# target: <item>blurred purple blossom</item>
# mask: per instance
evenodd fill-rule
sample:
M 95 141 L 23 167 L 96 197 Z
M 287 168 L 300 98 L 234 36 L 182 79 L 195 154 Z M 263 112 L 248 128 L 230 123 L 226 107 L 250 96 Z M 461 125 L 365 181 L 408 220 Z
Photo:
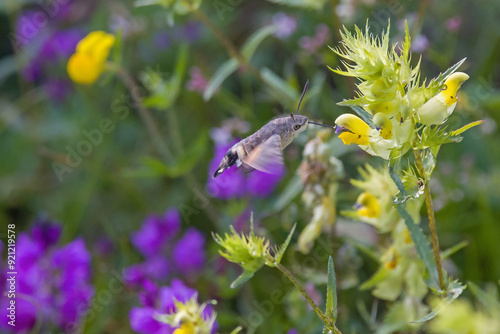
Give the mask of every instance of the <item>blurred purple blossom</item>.
M 141 286 L 150 280 L 157 282 L 166 281 L 172 274 L 177 273 L 194 277 L 193 275 L 204 267 L 206 257 L 205 252 L 205 239 L 202 233 L 194 228 L 189 229 L 176 242 L 175 240 L 180 229 L 181 220 L 179 212 L 175 209 L 169 209 L 163 216 L 151 215 L 146 218 L 139 231 L 133 233 L 130 238 L 133 245 L 144 257 L 144 261 L 125 268 L 123 276 L 126 283 L 130 286 L 136 288 Z
M 430 45 L 429 41 L 425 35 L 422 35 L 420 34 L 416 36 L 412 42 L 411 47 L 412 51 L 419 53 L 421 53 L 428 49 L 429 45 Z
M 205 78 L 202 73 L 200 68 L 195 66 L 192 66 L 189 71 L 190 75 L 190 79 L 187 83 L 187 89 L 191 91 L 195 91 L 201 94 L 203 94 L 208 84 L 208 79 Z
M 320 48 L 324 46 L 329 37 L 330 33 L 329 28 L 324 24 L 320 24 L 316 26 L 316 32 L 314 36 L 310 37 L 306 36 L 301 38 L 299 42 L 300 46 L 308 53 L 311 54 L 315 52 Z
M 205 239 L 202 233 L 193 228 L 189 228 L 185 233 L 178 241 L 173 250 L 173 257 L 177 270 L 185 276 L 191 275 L 194 272 L 202 268 L 205 262 L 205 253 L 204 249 L 205 245 Z
M 272 24 L 274 25 L 276 29 L 275 36 L 281 39 L 286 38 L 293 34 L 297 27 L 297 21 L 294 17 L 287 15 L 283 12 L 279 12 L 273 16 L 272 20 Z
M 292 328 L 286 333 L 289 334 L 298 334 L 297 330 L 293 328 Z
M 50 323 L 62 329 L 73 328 L 78 325 L 90 304 L 91 299 L 94 294 L 94 287 L 90 284 L 91 272 L 91 257 L 82 239 L 77 239 L 59 248 L 56 245 L 61 231 L 60 226 L 43 220 L 36 222 L 30 233 L 19 233 L 16 242 L 16 270 L 23 275 L 16 275 L 16 332 L 29 331 L 35 324 L 37 317 L 41 317 L 44 324 Z M 0 303 L 2 308 L 7 307 L 9 301 L 4 295 Z M 9 327 L 4 319 L 0 324 L 0 328 L 7 330 Z
M 207 183 L 207 189 L 211 196 L 221 199 L 239 198 L 248 195 L 259 197 L 267 197 L 272 193 L 285 174 L 285 170 L 283 166 L 273 174 L 266 173 L 255 170 L 251 171 L 245 171 L 244 169 L 233 166 L 229 168 L 216 178 L 211 177 L 216 170 L 228 149 L 232 147 L 239 140 L 234 140 L 226 144 L 215 141 L 215 148 L 214 157 L 210 163 L 209 168 L 209 175 Z M 219 132 L 218 136 L 222 137 Z
M 175 237 L 179 230 L 181 222 L 180 219 L 180 215 L 178 211 L 174 209 L 169 209 L 163 216 L 153 215 L 148 216 L 145 220 L 139 231 L 135 232 L 131 237 L 131 240 L 136 249 L 146 257 L 155 255 L 161 251 L 162 247 L 166 246 L 167 241 Z
M 45 15 L 45 13 L 38 11 L 24 11 L 19 17 L 16 23 L 14 36 L 12 40 L 16 47 L 21 48 L 31 47 L 32 58 L 27 63 L 22 71 L 24 79 L 30 81 L 34 81 L 43 76 L 43 72 L 51 66 L 65 64 L 67 60 L 74 51 L 77 44 L 85 35 L 84 31 L 79 28 L 71 28 L 64 30 L 56 30 L 51 25 L 53 21 L 49 21 L 45 24 L 40 24 L 40 15 Z M 56 11 L 61 15 L 69 10 L 63 6 Z M 54 20 L 55 17 L 50 19 Z
M 460 15 L 459 17 L 458 15 L 451 18 L 446 21 L 446 28 L 451 32 L 457 32 L 460 28 L 462 23 L 462 19 Z
M 141 307 L 132 308 L 129 314 L 131 328 L 136 332 L 143 334 L 172 334 L 175 329 L 169 325 L 158 321 L 154 317 L 158 314 L 163 314 L 175 312 L 174 300 L 185 302 L 198 295 L 197 291 L 188 287 L 180 280 L 174 279 L 169 286 L 165 286 L 158 288 L 152 281 L 145 284 L 143 291 L 140 293 Z M 209 318 L 214 311 L 209 305 L 204 311 L 204 317 Z M 214 332 L 217 326 L 214 326 Z

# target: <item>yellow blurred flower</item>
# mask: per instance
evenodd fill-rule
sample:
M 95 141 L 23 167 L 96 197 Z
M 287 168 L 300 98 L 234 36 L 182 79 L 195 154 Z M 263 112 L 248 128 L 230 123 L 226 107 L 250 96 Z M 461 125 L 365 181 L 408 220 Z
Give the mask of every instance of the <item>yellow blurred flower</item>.
M 105 63 L 111 48 L 114 44 L 115 40 L 114 36 L 103 31 L 95 31 L 90 33 L 77 44 L 75 53 L 69 58 L 67 65 L 67 72 L 72 81 L 81 84 L 93 84 L 99 77 L 105 69 Z
M 362 192 L 357 198 L 355 206 L 359 214 L 366 217 L 371 218 L 378 218 L 380 215 L 380 206 L 378 201 L 376 197 L 370 193 L 366 192 Z
M 181 327 L 176 329 L 173 334 L 193 334 L 195 333 L 193 325 L 190 323 L 183 323 Z

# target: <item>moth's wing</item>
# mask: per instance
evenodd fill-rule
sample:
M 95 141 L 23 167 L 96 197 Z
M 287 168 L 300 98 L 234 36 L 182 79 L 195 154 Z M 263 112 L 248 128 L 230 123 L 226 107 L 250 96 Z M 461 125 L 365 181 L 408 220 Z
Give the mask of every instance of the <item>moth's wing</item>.
M 277 173 L 282 169 L 283 165 L 283 159 L 281 145 L 281 139 L 279 135 L 273 135 L 268 139 L 258 146 L 256 147 L 249 153 L 241 159 L 243 164 L 260 171 L 273 174 Z

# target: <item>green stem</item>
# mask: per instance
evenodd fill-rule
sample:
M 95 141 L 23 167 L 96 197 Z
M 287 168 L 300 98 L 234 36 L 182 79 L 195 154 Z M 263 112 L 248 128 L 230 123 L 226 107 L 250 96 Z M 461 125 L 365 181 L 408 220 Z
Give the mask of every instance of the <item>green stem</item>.
M 277 264 L 276 268 L 280 270 L 295 286 L 301 293 L 305 298 L 317 314 L 327 328 L 332 329 L 332 326 L 335 334 L 342 334 L 331 321 L 329 321 L 325 314 L 321 311 L 317 305 L 304 289 L 304 288 L 297 280 L 289 270 L 281 264 Z
M 444 282 L 442 265 L 440 256 L 438 236 L 437 235 L 435 219 L 432 200 L 430 186 L 429 181 L 425 175 L 423 164 L 421 156 L 421 150 L 414 150 L 415 159 L 419 173 L 423 179 L 424 183 L 424 190 L 427 212 L 431 234 L 434 255 L 438 273 L 440 287 L 442 291 L 445 291 L 445 286 Z
M 261 75 L 257 68 L 250 64 L 248 60 L 244 58 L 242 54 L 238 50 L 234 44 L 226 37 L 222 31 L 215 26 L 208 16 L 198 9 L 195 9 L 193 12 L 212 32 L 217 38 L 223 46 L 224 46 L 230 57 L 237 59 L 240 64 L 241 65 L 247 68 L 258 78 L 262 80 Z
M 143 106 L 142 96 L 140 96 L 141 89 L 138 85 L 133 77 L 122 67 L 117 64 L 108 62 L 107 65 L 111 70 L 115 71 L 116 75 L 123 81 L 129 91 L 132 98 L 137 108 L 138 112 L 153 140 L 153 142 L 159 154 L 166 160 L 173 160 L 173 155 L 168 147 L 166 146 L 164 141 L 149 110 Z

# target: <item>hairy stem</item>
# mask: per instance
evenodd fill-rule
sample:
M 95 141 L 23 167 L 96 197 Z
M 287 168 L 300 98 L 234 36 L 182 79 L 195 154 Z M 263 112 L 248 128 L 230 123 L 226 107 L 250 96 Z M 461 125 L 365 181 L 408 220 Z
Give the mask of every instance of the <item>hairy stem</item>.
M 321 311 L 317 305 L 309 295 L 304 288 L 297 280 L 289 270 L 281 264 L 277 264 L 276 268 L 280 270 L 295 286 L 298 289 L 321 319 L 324 324 L 327 328 L 332 329 L 332 326 L 335 334 L 342 334 L 338 328 L 329 321 L 325 314 Z
M 435 219 L 430 188 L 429 181 L 425 176 L 423 164 L 421 156 L 421 151 L 414 150 L 415 159 L 419 173 L 423 179 L 424 183 L 424 192 L 427 211 L 432 240 L 433 251 L 437 268 L 439 280 L 439 284 L 442 291 L 446 290 L 444 282 L 442 265 L 440 256 L 438 236 L 437 236 Z

